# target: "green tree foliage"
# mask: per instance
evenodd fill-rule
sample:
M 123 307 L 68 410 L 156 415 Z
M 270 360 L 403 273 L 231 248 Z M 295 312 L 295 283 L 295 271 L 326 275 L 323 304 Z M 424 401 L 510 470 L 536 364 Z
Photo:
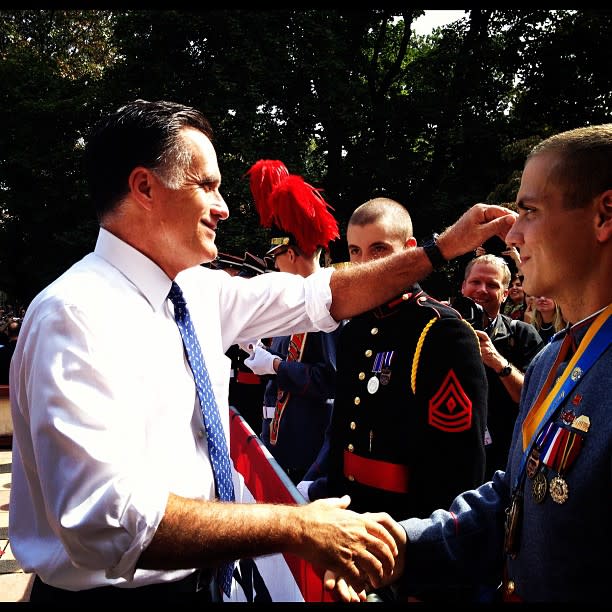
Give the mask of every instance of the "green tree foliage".
M 353 209 L 368 198 L 381 194 L 398 199 L 412 212 L 417 239 L 446 226 L 475 201 L 508 202 L 514 200 L 525 155 L 535 142 L 551 133 L 583 124 L 610 121 L 610 11 L 472 9 L 460 20 L 425 37 L 416 36 L 410 28 L 422 9 L 134 10 L 15 10 L 0 13 L 0 288 L 25 301 L 92 246 L 97 231 L 79 166 L 88 131 L 101 114 L 132 98 L 173 99 L 202 108 L 212 122 L 223 178 L 222 191 L 232 214 L 217 236 L 220 251 L 264 253 L 268 233 L 259 226 L 244 173 L 260 158 L 282 159 L 292 171 L 323 190 L 343 229 Z M 461 261 L 427 280 L 427 289 L 443 298 L 452 293 L 461 272 Z M 347 256 L 340 240 L 333 247 L 334 260 Z

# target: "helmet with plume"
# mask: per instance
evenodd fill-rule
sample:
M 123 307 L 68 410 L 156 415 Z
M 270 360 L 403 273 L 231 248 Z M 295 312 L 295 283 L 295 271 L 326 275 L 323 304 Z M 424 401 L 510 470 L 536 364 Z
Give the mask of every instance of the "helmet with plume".
M 283 246 L 296 245 L 305 256 L 312 256 L 319 247 L 327 249 L 330 241 L 339 238 L 339 230 L 337 221 L 331 213 L 332 208 L 321 195 L 321 190 L 313 187 L 300 176 L 289 173 L 285 165 L 277 160 L 259 160 L 248 171 L 251 191 L 260 220 L 260 224 L 264 227 L 272 229 L 271 247 L 265 255 L 270 255 Z

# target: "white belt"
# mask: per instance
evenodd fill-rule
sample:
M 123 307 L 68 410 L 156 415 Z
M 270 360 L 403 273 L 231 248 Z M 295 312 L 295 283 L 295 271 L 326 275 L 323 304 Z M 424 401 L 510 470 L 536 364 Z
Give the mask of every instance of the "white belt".
M 264 404 L 263 409 L 263 418 L 270 419 L 272 419 L 274 416 L 276 408 L 276 406 L 265 406 Z

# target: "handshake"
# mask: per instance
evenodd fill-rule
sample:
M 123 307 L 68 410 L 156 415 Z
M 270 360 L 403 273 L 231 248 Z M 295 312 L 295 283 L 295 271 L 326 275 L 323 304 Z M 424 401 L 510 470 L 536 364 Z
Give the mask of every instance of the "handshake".
M 280 357 L 269 352 L 265 348 L 261 340 L 256 339 L 250 341 L 245 344 L 239 344 L 240 348 L 249 354 L 249 357 L 244 360 L 244 364 L 256 374 L 259 375 L 276 374 L 278 370 L 274 368 L 275 361 L 283 361 Z

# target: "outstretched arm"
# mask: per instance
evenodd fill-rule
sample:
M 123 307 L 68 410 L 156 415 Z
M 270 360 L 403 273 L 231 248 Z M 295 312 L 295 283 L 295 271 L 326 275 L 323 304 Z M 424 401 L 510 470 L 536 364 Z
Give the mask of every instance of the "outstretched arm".
M 348 318 L 371 309 L 392 298 L 409 286 L 424 279 L 432 270 L 432 266 L 423 248 L 417 247 L 387 257 L 353 266 L 335 269 L 331 277 L 332 304 L 330 310 L 331 314 L 337 321 Z M 516 213 L 504 207 L 484 204 L 476 204 L 463 214 L 458 221 L 444 231 L 438 239 L 438 245 L 444 258 L 450 260 L 475 249 L 494 234 L 504 238 L 516 219 Z

